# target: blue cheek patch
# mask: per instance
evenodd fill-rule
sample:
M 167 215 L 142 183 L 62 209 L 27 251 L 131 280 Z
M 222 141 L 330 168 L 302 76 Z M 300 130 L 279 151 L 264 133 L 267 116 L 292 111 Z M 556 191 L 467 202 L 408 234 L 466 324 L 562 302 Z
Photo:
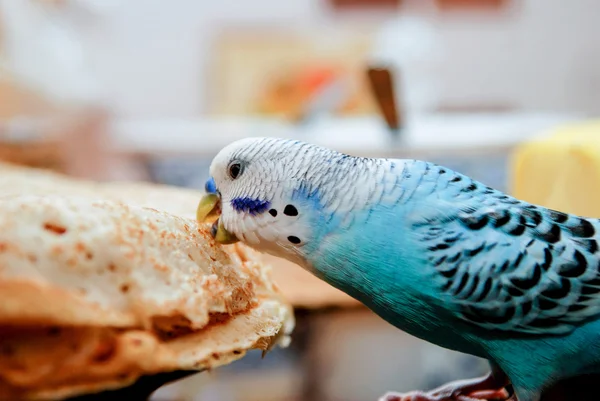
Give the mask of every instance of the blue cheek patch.
M 216 193 L 216 185 L 214 180 L 212 177 L 208 179 L 205 184 L 205 190 L 207 193 L 214 194 Z
M 239 197 L 231 200 L 231 204 L 235 211 L 249 213 L 253 215 L 261 214 L 268 210 L 270 206 L 271 202 L 258 199 L 254 199 L 246 197 Z
M 318 188 L 312 188 L 303 180 L 298 187 L 293 190 L 291 197 L 292 201 L 296 201 L 304 203 L 306 202 L 311 204 L 316 208 L 320 208 L 320 197 L 319 193 Z

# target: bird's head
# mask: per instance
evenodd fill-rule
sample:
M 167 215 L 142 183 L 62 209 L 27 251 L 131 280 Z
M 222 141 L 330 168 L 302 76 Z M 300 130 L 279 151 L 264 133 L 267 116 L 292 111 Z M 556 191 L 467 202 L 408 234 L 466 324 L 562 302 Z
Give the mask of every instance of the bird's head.
M 324 219 L 326 212 L 321 203 L 321 195 L 327 184 L 324 179 L 329 169 L 323 165 L 339 153 L 298 141 L 270 138 L 251 138 L 234 142 L 221 150 L 213 160 L 210 167 L 210 177 L 205 186 L 206 193 L 198 205 L 197 220 L 202 223 L 214 220 L 211 233 L 217 242 L 227 244 L 241 241 L 257 250 L 279 256 L 303 264 L 309 244 L 319 239 L 315 227 L 324 225 L 315 223 Z

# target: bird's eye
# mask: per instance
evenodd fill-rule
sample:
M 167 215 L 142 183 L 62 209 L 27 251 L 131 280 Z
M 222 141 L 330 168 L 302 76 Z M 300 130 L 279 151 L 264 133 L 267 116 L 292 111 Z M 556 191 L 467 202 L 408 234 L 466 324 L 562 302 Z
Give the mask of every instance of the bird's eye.
M 242 172 L 242 167 L 241 163 L 237 162 L 233 162 L 235 163 L 230 164 L 228 169 L 229 175 L 232 179 L 236 179 Z

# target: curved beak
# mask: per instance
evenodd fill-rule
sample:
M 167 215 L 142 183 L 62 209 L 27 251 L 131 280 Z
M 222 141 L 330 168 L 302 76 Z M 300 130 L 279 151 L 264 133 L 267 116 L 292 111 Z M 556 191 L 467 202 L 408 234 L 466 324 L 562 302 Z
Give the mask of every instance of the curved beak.
M 240 240 L 234 235 L 236 234 L 231 233 L 225 229 L 219 218 L 213 224 L 211 228 L 211 234 L 217 243 L 224 244 L 224 245 L 228 244 L 232 244 L 237 242 Z
M 219 217 L 221 213 L 221 199 L 218 193 L 216 191 L 212 193 L 208 193 L 202 197 L 198 205 L 196 213 L 196 218 L 199 223 L 207 223 L 214 220 L 211 230 L 211 234 L 215 240 L 217 242 L 221 244 L 232 244 L 239 241 L 236 236 L 225 229 Z
M 218 194 L 214 194 L 210 193 L 203 196 L 200 201 L 197 208 L 196 214 L 196 218 L 199 223 L 203 223 L 212 222 L 220 216 L 221 212 L 221 200 Z

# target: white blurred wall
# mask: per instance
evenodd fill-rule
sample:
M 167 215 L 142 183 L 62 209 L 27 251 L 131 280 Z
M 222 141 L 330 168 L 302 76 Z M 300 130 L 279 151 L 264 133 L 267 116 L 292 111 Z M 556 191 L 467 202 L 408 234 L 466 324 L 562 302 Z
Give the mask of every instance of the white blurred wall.
M 440 67 L 440 74 L 444 74 L 442 93 L 445 99 L 454 100 L 488 98 L 493 99 L 505 99 L 523 107 L 573 111 L 600 112 L 600 99 L 597 95 L 600 90 L 600 27 L 597 20 L 600 15 L 600 3 L 596 0 L 578 0 L 567 2 L 560 0 L 521 0 L 521 9 L 506 18 L 482 20 L 477 21 L 468 17 L 448 19 L 439 25 L 446 54 L 446 64 Z
M 336 19 L 322 0 L 210 0 L 111 0 L 110 4 L 94 14 L 81 13 L 70 21 L 73 30 L 80 33 L 91 73 L 98 80 L 103 96 L 118 114 L 129 117 L 193 117 L 201 114 L 210 99 L 205 98 L 205 85 L 211 42 L 220 28 L 242 24 L 262 26 L 266 24 L 304 29 L 319 27 L 333 29 L 339 24 L 346 26 L 353 21 L 362 20 L 363 26 L 373 25 L 382 16 L 367 16 Z M 600 14 L 600 0 L 514 0 L 519 6 L 515 11 L 495 16 L 486 16 L 475 13 L 431 14 L 417 10 L 409 12 L 427 19 L 437 36 L 443 56 L 431 73 L 439 86 L 438 101 L 469 102 L 481 101 L 506 103 L 531 109 L 569 111 L 600 112 L 600 34 L 597 19 Z M 388 24 L 393 23 L 393 16 L 386 16 Z M 36 60 L 42 67 L 44 60 Z

